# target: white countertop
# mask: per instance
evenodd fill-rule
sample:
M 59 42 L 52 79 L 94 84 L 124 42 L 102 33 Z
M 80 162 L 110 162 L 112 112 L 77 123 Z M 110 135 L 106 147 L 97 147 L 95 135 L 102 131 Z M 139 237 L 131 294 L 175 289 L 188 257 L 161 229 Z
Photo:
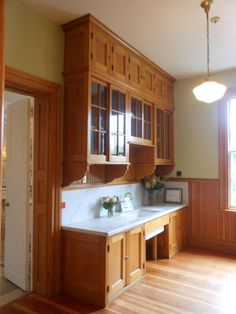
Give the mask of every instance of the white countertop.
M 62 229 L 77 231 L 96 234 L 104 236 L 111 236 L 119 233 L 124 232 L 152 220 L 165 215 L 173 212 L 187 206 L 187 204 L 172 204 L 164 203 L 159 205 L 148 206 L 148 205 L 137 207 L 134 211 L 120 214 L 116 214 L 112 217 L 106 218 L 94 218 L 86 220 L 62 225 Z

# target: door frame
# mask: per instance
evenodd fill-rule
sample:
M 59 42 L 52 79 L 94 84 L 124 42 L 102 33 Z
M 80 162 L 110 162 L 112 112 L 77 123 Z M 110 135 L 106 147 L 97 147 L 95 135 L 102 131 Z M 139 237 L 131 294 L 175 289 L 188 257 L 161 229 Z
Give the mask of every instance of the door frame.
M 50 296 L 58 294 L 61 290 L 60 269 L 60 234 L 61 216 L 60 203 L 61 181 L 61 123 L 60 119 L 61 115 L 61 89 L 60 85 L 10 67 L 6 65 L 5 70 L 5 89 L 34 97 L 36 105 L 40 108 L 40 103 L 43 97 L 47 98 L 48 111 L 46 111 L 46 119 L 48 119 L 48 130 L 49 138 L 46 138 L 47 133 L 42 132 L 40 135 L 41 140 L 47 142 L 47 146 L 48 152 L 47 157 L 46 180 L 47 191 L 42 190 L 39 192 L 47 194 L 46 210 L 42 211 L 34 196 L 33 207 L 33 291 L 46 296 Z M 37 176 L 36 166 L 38 158 L 40 160 L 40 150 L 38 150 L 39 155 L 35 154 L 34 159 L 34 172 L 33 177 Z M 34 148 L 40 145 L 37 135 L 34 135 Z M 34 124 L 39 124 L 40 114 L 35 113 Z M 33 189 L 35 194 L 38 182 L 35 179 Z M 2 128 L 0 128 L 0 139 L 2 135 Z M 0 110 L 2 112 L 3 106 Z M 44 240 L 42 237 L 44 234 Z M 45 197 L 41 194 L 40 196 Z

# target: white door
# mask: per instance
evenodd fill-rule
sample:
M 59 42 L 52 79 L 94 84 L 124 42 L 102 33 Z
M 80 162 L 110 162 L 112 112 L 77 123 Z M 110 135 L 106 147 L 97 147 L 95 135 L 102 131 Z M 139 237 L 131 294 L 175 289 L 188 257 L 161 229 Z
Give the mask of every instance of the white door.
M 5 247 L 4 276 L 16 285 L 24 290 L 29 290 L 28 269 L 28 253 L 28 239 L 29 235 L 28 214 L 29 202 L 28 198 L 29 178 L 29 149 L 30 129 L 29 125 L 30 121 L 30 99 L 26 98 L 15 103 L 8 105 L 7 110 L 6 137 L 7 150 L 6 165 L 6 200 L 5 223 Z

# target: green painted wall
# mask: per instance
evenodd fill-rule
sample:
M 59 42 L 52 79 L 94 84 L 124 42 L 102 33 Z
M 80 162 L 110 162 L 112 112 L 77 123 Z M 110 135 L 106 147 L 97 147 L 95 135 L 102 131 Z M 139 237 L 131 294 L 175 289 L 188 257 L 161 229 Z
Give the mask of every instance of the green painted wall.
M 207 104 L 196 101 L 192 92 L 193 88 L 203 81 L 203 77 L 195 77 L 195 78 L 180 80 L 175 83 L 175 104 L 176 108 L 175 115 L 175 160 L 176 166 L 172 176 L 175 176 L 175 171 L 178 170 L 182 171 L 182 177 L 189 178 L 218 178 L 218 112 L 217 103 Z M 225 84 L 229 87 L 236 87 L 236 70 L 233 71 L 222 72 L 212 76 L 215 80 Z
M 61 84 L 62 82 L 64 39 L 64 34 L 61 27 L 24 4 L 19 0 L 5 0 L 5 64 L 26 72 Z

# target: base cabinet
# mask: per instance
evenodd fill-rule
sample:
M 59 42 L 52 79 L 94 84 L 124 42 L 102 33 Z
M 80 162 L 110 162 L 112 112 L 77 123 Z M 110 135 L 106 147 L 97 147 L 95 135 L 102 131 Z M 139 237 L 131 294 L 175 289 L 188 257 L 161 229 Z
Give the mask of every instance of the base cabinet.
M 170 258 L 182 248 L 184 242 L 185 218 L 184 212 L 185 208 L 152 220 L 148 222 L 144 225 L 140 225 L 135 228 L 119 234 L 109 237 L 72 230 L 62 230 L 62 289 L 63 293 L 91 303 L 104 308 L 117 294 L 123 291 L 126 287 L 142 278 L 145 273 L 146 251 L 146 244 L 145 235 L 152 233 L 157 229 L 164 226 L 165 231 L 156 236 L 156 254 L 165 258 Z

